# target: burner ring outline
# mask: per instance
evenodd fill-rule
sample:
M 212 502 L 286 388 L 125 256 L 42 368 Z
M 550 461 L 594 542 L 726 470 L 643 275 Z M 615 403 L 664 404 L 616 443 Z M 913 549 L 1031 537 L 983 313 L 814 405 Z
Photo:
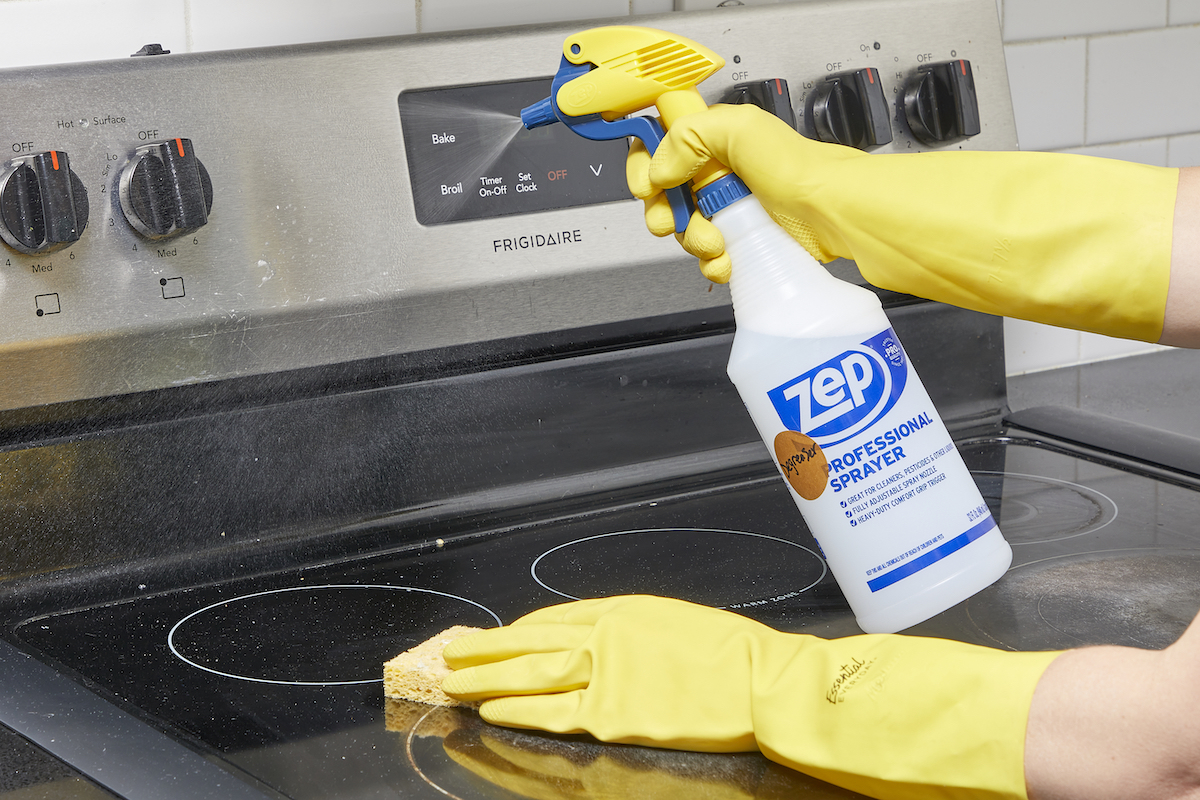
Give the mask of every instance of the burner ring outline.
M 167 637 L 168 647 L 175 656 L 188 665 L 209 673 L 228 678 L 263 684 L 301 686 L 328 686 L 382 683 L 382 677 L 378 678 L 342 681 L 295 681 L 263 678 L 237 674 L 214 669 L 189 659 L 175 646 L 175 633 L 188 621 L 212 609 L 262 596 L 292 592 L 331 589 L 380 589 L 394 591 L 415 592 L 435 595 L 461 601 L 476 607 L 495 619 L 497 626 L 503 626 L 503 622 L 494 612 L 479 603 L 460 596 L 435 590 L 412 587 L 375 584 L 315 584 L 269 590 L 238 596 L 213 603 L 188 614 L 173 625 Z
M 1111 516 L 1096 526 L 1078 531 L 1067 536 L 1055 537 L 1052 541 L 1062 541 L 1084 535 L 1094 533 L 1106 527 L 1117 519 L 1120 513 L 1119 507 L 1112 498 L 1100 491 L 1071 481 L 1043 476 L 1013 472 L 990 470 L 970 470 L 971 475 L 978 475 L 1019 478 L 1035 482 L 1040 482 L 1068 488 L 1075 491 L 1085 498 L 1093 495 L 1102 499 L 1111 506 Z M 1009 542 L 1012 547 L 1043 543 L 1046 539 L 1026 542 Z
M 821 566 L 821 574 L 809 584 L 795 591 L 794 594 L 801 594 L 813 588 L 828 574 L 828 565 L 824 558 L 818 553 L 800 544 L 778 537 L 737 530 L 679 527 L 670 528 L 651 528 L 612 532 L 585 537 L 560 544 L 541 554 L 531 563 L 530 572 L 535 582 L 547 590 L 569 600 L 578 600 L 585 599 L 565 593 L 546 584 L 537 574 L 537 566 L 543 559 L 560 550 L 586 542 L 612 537 L 635 534 L 677 532 L 692 533 L 714 533 L 754 537 L 784 544 L 804 551 L 815 557 Z M 724 609 L 729 606 L 719 606 L 717 608 Z M 769 601 L 779 598 L 770 598 Z

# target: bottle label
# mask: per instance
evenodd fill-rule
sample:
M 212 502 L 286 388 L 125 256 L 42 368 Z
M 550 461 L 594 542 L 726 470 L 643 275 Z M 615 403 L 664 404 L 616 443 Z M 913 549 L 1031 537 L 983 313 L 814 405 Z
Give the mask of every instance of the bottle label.
M 767 444 L 773 442 L 777 463 L 852 605 L 862 606 L 864 598 L 923 574 L 926 569 L 997 529 L 996 525 L 928 395 L 909 363 L 894 331 L 890 327 L 860 343 L 852 339 L 820 356 L 820 362 L 798 374 L 785 371 L 793 356 L 803 363 L 802 347 L 780 343 L 778 351 L 763 354 L 762 368 L 776 379 L 760 385 L 758 400 L 746 403 Z
M 894 407 L 902 395 L 907 381 L 908 372 L 905 355 L 891 328 L 771 390 L 768 395 L 785 427 L 809 436 L 823 448 L 839 444 L 868 428 Z

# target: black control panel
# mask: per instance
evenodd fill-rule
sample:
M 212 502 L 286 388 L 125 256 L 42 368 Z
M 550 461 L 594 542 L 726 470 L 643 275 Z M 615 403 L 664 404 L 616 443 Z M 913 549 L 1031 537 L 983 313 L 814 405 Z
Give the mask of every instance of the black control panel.
M 594 204 L 631 198 L 623 174 L 628 147 L 626 141 L 590 141 L 559 124 L 526 131 L 520 122 L 521 109 L 550 95 L 550 78 L 513 82 L 405 92 L 399 95 L 399 108 L 417 219 L 427 225 Z

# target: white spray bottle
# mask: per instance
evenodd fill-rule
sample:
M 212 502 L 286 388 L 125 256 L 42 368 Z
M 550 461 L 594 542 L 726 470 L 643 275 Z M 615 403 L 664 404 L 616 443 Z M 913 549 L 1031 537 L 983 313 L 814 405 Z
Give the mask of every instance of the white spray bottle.
M 719 163 L 709 161 L 693 179 L 700 208 L 722 232 L 732 263 L 731 289 L 737 328 L 728 372 L 864 631 L 895 632 L 930 618 L 994 582 L 1007 570 L 1013 556 L 873 292 L 834 278 L 769 217 L 741 180 Z M 708 108 L 695 86 L 725 66 L 722 57 L 685 37 L 639 26 L 609 26 L 584 31 L 567 38 L 549 97 L 521 111 L 526 128 L 560 122 L 589 139 L 640 138 L 652 154 L 675 119 Z M 692 209 L 687 186 L 668 190 L 677 232 L 686 229 Z M 663 124 L 647 116 L 625 116 L 656 106 Z
M 1006 572 L 1013 555 L 873 292 L 835 278 L 773 221 L 737 177 L 731 176 L 699 191 L 700 206 L 723 234 L 733 267 L 730 285 L 737 326 L 728 372 L 864 631 L 895 632 L 924 621 L 987 587 Z

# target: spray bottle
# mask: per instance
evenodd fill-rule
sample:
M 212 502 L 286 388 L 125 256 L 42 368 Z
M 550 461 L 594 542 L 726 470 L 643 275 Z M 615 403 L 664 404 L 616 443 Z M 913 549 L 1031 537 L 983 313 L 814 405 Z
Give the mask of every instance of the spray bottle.
M 732 265 L 730 285 L 737 327 L 728 372 L 864 632 L 895 632 L 924 621 L 990 585 L 1008 570 L 1013 555 L 873 292 L 835 278 L 770 218 L 742 181 L 722 164 L 711 162 L 686 186 L 667 191 L 677 231 L 684 231 L 696 203 L 723 234 Z M 644 27 L 612 26 L 585 31 L 567 38 L 550 97 L 521 112 L 527 128 L 561 121 L 583 137 L 600 140 L 637 136 L 652 154 L 675 119 L 707 108 L 695 85 L 725 66 L 723 59 L 703 46 L 677 35 Z M 656 105 L 663 124 L 648 116 L 625 116 Z

